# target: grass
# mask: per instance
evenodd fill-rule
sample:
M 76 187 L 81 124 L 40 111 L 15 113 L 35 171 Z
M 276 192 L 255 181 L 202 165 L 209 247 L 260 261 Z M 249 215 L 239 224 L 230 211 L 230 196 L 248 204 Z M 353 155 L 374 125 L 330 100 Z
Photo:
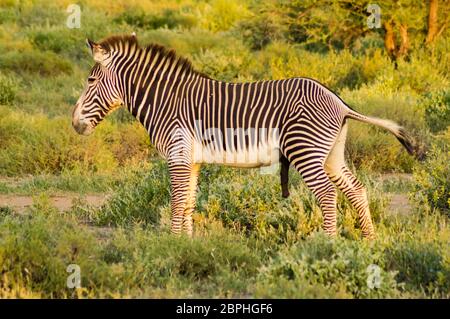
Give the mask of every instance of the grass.
M 78 207 L 67 213 L 58 213 L 41 197 L 27 213 L 19 215 L 5 208 L 0 209 L 0 256 L 2 275 L 0 297 L 182 297 L 261 297 L 302 298 L 327 297 L 331 298 L 426 297 L 448 298 L 450 283 L 450 261 L 447 248 L 450 235 L 446 217 L 419 211 L 405 217 L 394 215 L 382 216 L 377 223 L 378 238 L 373 242 L 360 241 L 357 229 L 348 229 L 349 236 L 330 239 L 320 231 L 320 222 L 314 223 L 309 218 L 299 221 L 307 231 L 301 234 L 302 239 L 290 240 L 275 233 L 262 234 L 255 231 L 244 231 L 228 226 L 219 218 L 208 216 L 208 223 L 197 223 L 194 239 L 170 235 L 168 231 L 168 210 L 163 208 L 161 220 L 148 227 L 130 221 L 127 225 L 106 228 L 95 227 L 86 222 Z M 66 287 L 68 264 L 77 264 L 81 268 L 82 288 L 73 290 Z M 371 290 L 367 285 L 368 267 L 373 264 L 381 268 L 381 285 Z M 346 210 L 342 213 L 346 219 L 351 212 Z
M 113 174 L 86 174 L 82 172 L 71 171 L 63 172 L 59 175 L 55 175 L 43 174 L 17 178 L 11 177 L 0 179 L 0 194 L 33 195 L 40 193 L 44 193 L 51 195 L 67 192 L 80 193 L 78 194 L 106 193 L 120 188 L 130 177 L 134 176 L 130 170 L 122 169 Z M 145 168 L 133 167 L 133 170 L 146 172 Z

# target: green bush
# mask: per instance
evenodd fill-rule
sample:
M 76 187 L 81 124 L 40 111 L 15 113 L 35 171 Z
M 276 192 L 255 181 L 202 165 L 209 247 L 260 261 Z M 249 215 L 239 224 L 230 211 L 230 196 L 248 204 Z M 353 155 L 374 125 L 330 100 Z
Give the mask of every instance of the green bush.
M 89 137 L 78 136 L 70 125 L 70 117 L 58 117 L 51 119 L 43 115 L 25 116 L 23 112 L 12 111 L 5 107 L 0 107 L 0 175 L 15 175 L 52 173 L 57 174 L 65 170 L 83 170 L 87 172 L 112 172 L 120 165 L 124 165 L 141 161 L 150 154 L 147 134 L 138 123 L 114 125 L 106 120 L 96 128 L 95 132 Z
M 436 132 L 441 131 L 447 129 L 450 125 L 450 91 L 442 91 L 432 94 L 427 94 L 423 102 L 423 106 L 425 110 L 425 120 L 429 128 L 432 132 Z
M 17 92 L 19 88 L 18 87 L 17 81 L 13 80 L 12 76 L 7 76 L 0 73 L 0 105 L 9 105 L 13 104 L 13 103 L 16 98 Z
M 247 74 L 245 72 L 251 59 L 251 57 L 247 49 L 241 43 L 237 42 L 232 45 L 234 46 L 225 49 L 221 48 L 215 48 L 203 50 L 200 52 L 194 55 L 192 60 L 197 69 L 214 79 L 232 82 L 242 81 L 243 76 L 245 78 Z
M 286 28 L 281 22 L 283 18 L 276 11 L 271 5 L 270 1 L 269 4 L 251 17 L 241 21 L 236 28 L 236 32 L 239 32 L 248 46 L 253 50 L 261 50 L 269 44 L 275 41 L 283 41 L 286 37 Z
M 325 236 L 311 236 L 307 241 L 301 242 L 281 251 L 273 260 L 265 266 L 258 277 L 258 282 L 256 290 L 258 297 L 269 298 L 275 297 L 290 298 L 313 298 L 319 296 L 325 297 L 364 298 L 372 298 L 376 297 L 391 298 L 399 295 L 398 285 L 395 279 L 395 272 L 387 270 L 382 254 L 364 243 L 340 239 L 332 240 Z M 379 285 L 375 286 L 368 284 L 370 273 L 374 271 L 369 268 L 374 266 L 380 268 L 380 278 Z
M 137 223 L 149 226 L 158 226 L 160 220 L 161 208 L 169 203 L 170 197 L 170 187 L 166 165 L 162 163 L 154 163 L 148 168 L 149 172 L 144 178 L 140 172 L 138 172 L 128 180 L 125 186 L 117 191 L 99 211 L 88 212 L 90 220 L 98 225 L 118 226 L 123 226 L 132 225 Z
M 441 134 L 437 139 L 427 155 L 427 159 L 423 165 L 417 167 L 414 171 L 414 185 L 413 196 L 418 203 L 429 205 L 432 208 L 438 209 L 450 216 L 450 146 L 450 127 L 448 127 L 446 131 Z
M 243 20 L 248 17 L 250 13 L 247 7 L 246 1 L 232 0 L 213 0 L 205 4 L 201 11 L 196 15 L 199 22 L 199 26 L 214 32 L 225 31 L 230 29 L 235 26 L 238 22 Z
M 131 26 L 144 29 L 152 29 L 167 28 L 171 29 L 176 28 L 190 28 L 195 26 L 196 22 L 193 16 L 183 14 L 178 11 L 168 9 L 164 10 L 160 13 L 145 13 L 141 8 L 137 8 L 132 10 L 126 11 L 122 13 L 114 19 L 114 22 L 120 24 L 125 23 Z
M 28 50 L 23 52 L 8 52 L 0 56 L 0 68 L 7 70 L 13 71 L 19 74 L 30 74 L 39 76 L 56 76 L 62 74 L 71 74 L 73 70 L 72 64 L 67 60 L 50 51 L 46 52 Z
M 235 237 L 222 235 L 191 239 L 143 229 L 139 227 L 124 229 L 97 229 L 81 224 L 77 218 L 77 214 L 59 214 L 49 205 L 46 197 L 37 199 L 28 212 L 19 216 L 8 215 L 0 217 L 0 298 L 37 297 L 47 298 L 164 297 L 170 296 L 179 297 L 208 296 L 225 297 L 242 296 L 250 290 L 252 281 L 260 264 L 260 256 L 248 246 L 246 241 Z M 69 274 L 66 270 L 69 264 L 79 265 L 81 274 L 81 288 L 69 289 L 66 285 Z
M 291 168 L 290 181 L 290 196 L 287 200 L 282 198 L 278 174 L 261 174 L 256 170 L 235 169 L 210 167 L 203 169 L 200 178 L 199 193 L 197 201 L 198 212 L 202 215 L 197 217 L 200 224 L 203 218 L 207 218 L 206 225 L 210 221 L 218 221 L 227 228 L 249 236 L 254 236 L 274 244 L 291 243 L 305 238 L 313 232 L 322 230 L 323 222 L 321 211 L 313 195 L 301 181 L 300 174 Z M 344 196 L 340 196 L 338 207 L 338 233 L 343 236 L 354 239 L 362 237 L 356 213 Z M 361 179 L 368 189 L 370 208 L 375 221 L 379 221 L 383 215 L 387 203 L 377 184 L 371 183 L 367 177 L 362 176 Z
M 59 55 L 68 56 L 75 59 L 79 59 L 89 56 L 88 51 L 85 46 L 85 35 L 80 32 L 76 29 L 70 29 L 65 26 L 63 27 L 55 27 L 42 30 L 40 29 L 28 31 L 28 37 L 35 48 L 40 51 L 51 51 Z
M 396 280 L 405 284 L 409 290 L 423 291 L 428 294 L 433 294 L 444 295 L 450 291 L 450 266 L 445 262 L 441 247 L 437 244 L 432 242 L 420 242 L 409 240 L 388 248 L 385 252 L 387 268 L 397 270 Z
M 281 42 L 274 42 L 255 54 L 255 58 L 249 66 L 249 73 L 256 79 L 261 80 L 290 78 L 293 77 L 307 77 L 315 79 L 334 90 L 339 91 L 345 88 L 353 89 L 374 81 L 381 69 L 386 68 L 387 60 L 379 51 L 375 51 L 371 56 L 364 56 L 358 57 L 351 54 L 350 51 L 345 50 L 341 52 L 331 52 L 327 54 L 323 54 L 310 52 L 298 46 Z
M 31 3 L 29 2 L 21 2 L 17 4 L 14 8 L 18 20 L 16 20 L 21 27 L 40 26 L 51 26 L 65 23 L 66 16 L 66 7 L 59 5 L 55 3 L 50 3 L 46 1 L 39 0 Z

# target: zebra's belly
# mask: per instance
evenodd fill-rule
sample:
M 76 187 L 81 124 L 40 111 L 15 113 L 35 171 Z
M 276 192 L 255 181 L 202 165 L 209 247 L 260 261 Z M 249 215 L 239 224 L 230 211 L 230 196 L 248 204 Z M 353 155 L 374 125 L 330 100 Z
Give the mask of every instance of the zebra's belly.
M 194 147 L 193 153 L 194 163 L 213 164 L 219 164 L 233 167 L 254 168 L 266 166 L 270 166 L 279 162 L 280 152 L 278 146 L 274 143 L 262 143 L 256 147 L 250 147 L 242 149 L 231 149 L 227 150 L 217 147 L 210 147 L 197 143 Z

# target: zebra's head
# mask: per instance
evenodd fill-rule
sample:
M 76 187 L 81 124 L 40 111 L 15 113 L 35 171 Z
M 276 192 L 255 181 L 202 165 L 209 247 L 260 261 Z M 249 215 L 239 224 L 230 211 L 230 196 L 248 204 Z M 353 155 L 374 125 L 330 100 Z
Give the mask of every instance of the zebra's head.
M 108 46 L 96 43 L 87 39 L 87 45 L 91 52 L 93 58 L 96 63 L 92 69 L 85 85 L 83 92 L 77 102 L 72 115 L 72 124 L 74 128 L 79 134 L 88 135 L 92 133 L 94 129 L 103 119 L 110 112 L 123 104 L 123 98 L 120 89 L 119 77 L 117 75 L 114 65 L 114 52 Z

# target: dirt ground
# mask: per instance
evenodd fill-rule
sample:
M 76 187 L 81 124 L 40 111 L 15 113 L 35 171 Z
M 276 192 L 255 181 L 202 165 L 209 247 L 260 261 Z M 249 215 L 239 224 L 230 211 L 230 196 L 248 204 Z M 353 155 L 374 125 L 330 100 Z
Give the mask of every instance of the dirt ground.
M 411 212 L 412 211 L 412 207 L 406 194 L 401 194 L 393 193 L 395 194 L 390 194 L 391 196 L 391 200 L 389 205 L 388 210 L 391 213 L 403 214 L 407 214 Z
M 60 194 L 58 195 L 49 197 L 51 204 L 60 211 L 67 211 L 73 206 L 74 200 L 81 198 L 82 201 L 91 206 L 98 207 L 104 204 L 107 198 L 107 194 L 90 194 L 86 195 L 72 194 Z M 24 211 L 33 204 L 33 197 L 29 196 L 10 194 L 0 194 L 0 206 L 8 206 L 20 213 Z M 392 197 L 388 208 L 388 212 L 394 214 L 408 214 L 413 209 L 409 201 L 407 194 L 403 193 L 386 193 Z M 380 177 L 380 181 L 395 179 L 400 180 L 411 180 L 412 176 L 409 174 L 385 174 Z M 8 178 L 9 183 L 20 183 L 20 181 L 16 179 Z M 3 178 L 2 181 L 5 181 L 7 178 Z
M 88 205 L 98 207 L 102 205 L 106 200 L 107 195 L 100 195 L 98 194 L 81 196 L 77 194 L 61 194 L 63 195 L 52 196 L 49 198 L 52 205 L 60 211 L 68 211 L 73 205 L 75 199 L 81 198 L 81 200 L 86 202 Z M 0 194 L 0 206 L 8 206 L 12 208 L 16 211 L 20 213 L 24 211 L 33 204 L 33 197 L 31 196 L 13 195 L 9 194 L 5 195 Z

